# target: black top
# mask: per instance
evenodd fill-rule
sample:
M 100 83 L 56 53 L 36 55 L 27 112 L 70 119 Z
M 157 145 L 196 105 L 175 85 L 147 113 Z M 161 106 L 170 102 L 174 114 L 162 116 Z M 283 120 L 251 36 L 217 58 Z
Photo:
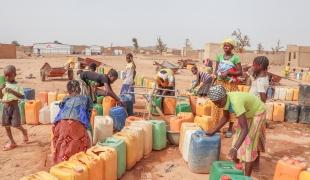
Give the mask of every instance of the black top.
M 108 77 L 105 75 L 94 72 L 88 71 L 84 71 L 80 73 L 80 77 L 84 82 L 88 83 L 88 81 L 93 81 L 97 82 L 100 86 L 104 86 L 105 83 L 110 84 Z

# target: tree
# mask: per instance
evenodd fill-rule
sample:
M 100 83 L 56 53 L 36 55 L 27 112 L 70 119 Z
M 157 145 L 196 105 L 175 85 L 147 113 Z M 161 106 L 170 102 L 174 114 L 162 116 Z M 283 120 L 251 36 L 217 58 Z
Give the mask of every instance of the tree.
M 233 31 L 232 35 L 235 39 L 237 41 L 236 44 L 236 50 L 240 52 L 243 52 L 245 47 L 250 47 L 250 40 L 248 36 L 249 35 L 243 35 L 240 30 L 241 29 L 236 29 L 238 30 Z
M 134 48 L 134 53 L 138 53 L 139 51 L 139 47 L 137 38 L 133 38 L 132 40 Z
M 273 53 L 274 54 L 278 53 L 281 49 L 285 48 L 279 44 L 281 44 L 280 40 L 278 40 L 276 46 L 271 48 Z
M 166 49 L 166 44 L 164 44 L 164 43 L 161 38 L 162 37 L 158 37 L 157 39 L 157 42 L 156 49 L 160 52 L 161 56 L 163 52 L 166 51 L 167 47 Z
M 18 42 L 18 41 L 15 40 L 10 43 L 17 46 L 21 46 L 20 45 Z
M 257 50 L 259 54 L 263 52 L 264 48 L 263 49 L 262 43 L 259 43 L 257 46 Z
M 54 43 L 57 44 L 63 44 L 59 42 L 60 41 L 55 40 Z

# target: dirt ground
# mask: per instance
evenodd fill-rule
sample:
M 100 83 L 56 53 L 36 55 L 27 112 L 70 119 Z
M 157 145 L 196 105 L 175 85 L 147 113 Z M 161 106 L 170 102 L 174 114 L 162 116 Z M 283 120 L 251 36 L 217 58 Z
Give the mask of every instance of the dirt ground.
M 29 132 L 30 144 L 21 144 L 22 140 L 22 134 L 14 129 L 13 134 L 18 144 L 16 149 L 6 152 L 0 150 L 0 179 L 5 180 L 11 180 L 18 179 L 23 176 L 32 173 L 43 170 L 47 170 L 51 167 L 50 144 L 50 139 L 51 125 L 42 125 L 36 126 L 24 125 Z M 254 178 L 263 180 L 272 179 L 275 168 L 276 162 L 284 156 L 297 157 L 302 157 L 310 164 L 310 126 L 298 124 L 285 123 L 275 124 L 275 129 L 267 129 L 267 136 L 266 153 L 263 153 L 260 164 L 260 172 L 252 174 Z M 125 174 L 122 179 L 126 180 L 149 179 L 178 179 L 182 180 L 191 179 L 206 179 L 209 175 L 197 174 L 191 173 L 187 167 L 180 154 L 177 147 L 170 146 L 162 151 L 154 151 L 146 158 L 141 161 L 130 171 Z M 65 91 L 66 79 L 59 79 L 49 80 L 43 83 L 40 81 L 39 70 L 44 63 L 48 62 L 54 67 L 61 66 L 67 61 L 67 57 L 51 58 L 42 58 L 0 60 L 0 73 L 2 73 L 4 65 L 11 64 L 16 66 L 18 70 L 17 81 L 24 87 L 29 87 L 34 88 L 36 92 L 45 91 L 52 91 L 59 90 L 60 92 Z M 154 60 L 163 60 L 168 58 L 138 57 L 135 61 L 137 65 L 137 74 L 149 77 L 153 77 L 155 73 L 155 68 L 152 64 Z M 190 82 L 194 78 L 188 70 L 182 69 L 176 77 L 176 84 L 177 88 L 184 92 L 189 86 Z M 117 69 L 122 70 L 125 64 L 124 56 L 112 57 L 95 56 L 94 58 L 112 66 Z M 231 144 L 231 139 L 222 138 L 221 159 L 226 159 L 226 155 Z M 0 128 L 0 148 L 7 142 L 7 137 L 5 133 L 4 128 Z M 113 86 L 118 94 L 120 88 L 121 82 L 119 79 Z M 296 84 L 288 81 L 282 81 L 282 84 L 290 86 L 296 86 Z M 272 67 L 270 71 L 275 72 L 279 71 L 281 67 Z M 33 74 L 34 79 L 25 79 L 29 74 Z M 178 58 L 170 57 L 169 60 L 175 63 Z

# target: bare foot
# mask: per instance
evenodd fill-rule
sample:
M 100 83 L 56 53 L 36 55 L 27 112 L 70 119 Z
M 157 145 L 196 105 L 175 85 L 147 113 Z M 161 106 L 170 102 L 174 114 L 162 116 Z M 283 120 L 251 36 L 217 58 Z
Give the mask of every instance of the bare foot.
M 16 144 L 8 143 L 3 147 L 3 151 L 8 151 L 13 149 L 17 147 L 17 145 Z

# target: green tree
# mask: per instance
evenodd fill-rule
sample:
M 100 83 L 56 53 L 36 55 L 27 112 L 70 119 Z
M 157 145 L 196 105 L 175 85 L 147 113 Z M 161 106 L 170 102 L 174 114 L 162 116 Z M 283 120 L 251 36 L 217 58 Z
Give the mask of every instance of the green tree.
M 15 40 L 10 43 L 17 46 L 20 46 L 19 42 L 16 40 Z
M 139 47 L 137 38 L 133 38 L 132 40 L 134 49 L 134 53 L 139 53 Z
M 234 30 L 232 34 L 232 35 L 236 41 L 236 50 L 240 52 L 243 52 L 245 47 L 250 47 L 250 40 L 248 36 L 249 35 L 243 35 L 240 30 L 241 29 L 236 29 L 238 30 Z
M 158 37 L 157 39 L 157 43 L 156 48 L 162 56 L 162 53 L 166 51 L 167 47 L 167 46 L 163 41 L 161 38 L 162 37 Z

